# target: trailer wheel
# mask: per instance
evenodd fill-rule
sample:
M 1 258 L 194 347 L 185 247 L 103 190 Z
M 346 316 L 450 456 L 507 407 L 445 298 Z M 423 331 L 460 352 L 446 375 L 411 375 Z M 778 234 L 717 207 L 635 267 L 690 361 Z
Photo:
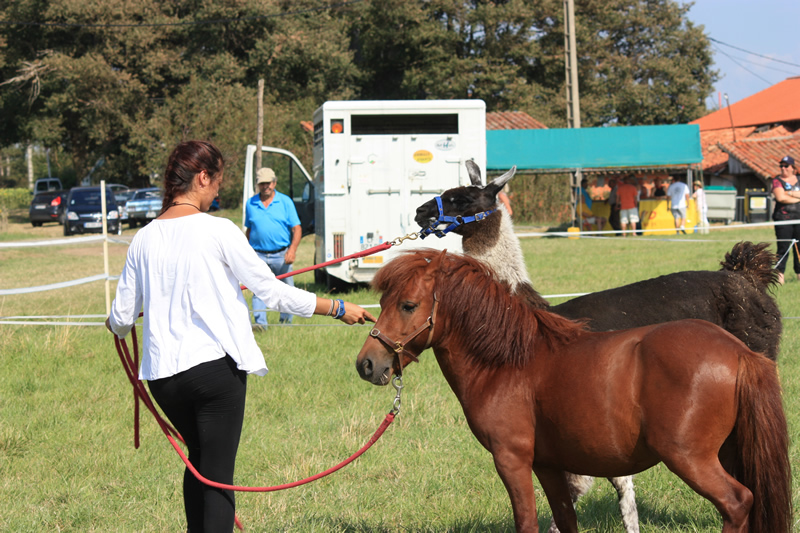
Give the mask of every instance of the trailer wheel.
M 323 268 L 318 268 L 313 270 L 314 278 L 314 283 L 320 285 L 327 285 L 327 279 L 326 272 Z M 316 250 L 315 249 L 314 260 L 314 264 L 317 265 L 322 261 L 318 258 Z

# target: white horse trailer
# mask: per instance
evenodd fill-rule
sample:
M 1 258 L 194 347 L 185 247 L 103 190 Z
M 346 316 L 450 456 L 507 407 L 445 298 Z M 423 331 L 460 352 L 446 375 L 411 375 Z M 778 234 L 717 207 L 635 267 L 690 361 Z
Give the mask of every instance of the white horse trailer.
M 414 218 L 418 206 L 450 188 L 471 183 L 464 162 L 472 158 L 486 175 L 485 103 L 480 100 L 421 100 L 417 101 L 329 101 L 314 112 L 314 148 L 313 179 L 305 170 L 297 158 L 284 150 L 262 147 L 263 158 L 284 156 L 287 163 L 261 165 L 272 167 L 278 175 L 279 188 L 294 198 L 305 234 L 315 232 L 315 262 L 319 263 L 341 258 L 418 231 Z M 370 256 L 350 260 L 316 271 L 315 280 L 332 288 L 346 284 L 369 282 L 379 268 L 400 251 L 423 247 L 461 251 L 460 237 L 452 233 L 442 239 L 431 236 L 424 240 L 406 240 L 400 245 Z M 243 201 L 254 194 L 254 146 L 248 146 Z M 288 187 L 280 185 L 288 177 Z

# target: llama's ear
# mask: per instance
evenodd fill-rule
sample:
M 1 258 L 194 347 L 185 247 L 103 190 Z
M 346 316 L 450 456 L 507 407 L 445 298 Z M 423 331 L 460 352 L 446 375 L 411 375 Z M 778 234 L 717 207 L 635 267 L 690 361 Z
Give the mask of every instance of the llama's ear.
M 496 178 L 486 186 L 487 191 L 492 191 L 496 195 L 514 176 L 516 172 L 516 166 L 514 166 L 504 174 Z
M 473 186 L 482 186 L 480 167 L 472 160 L 468 160 L 465 162 L 470 179 Z

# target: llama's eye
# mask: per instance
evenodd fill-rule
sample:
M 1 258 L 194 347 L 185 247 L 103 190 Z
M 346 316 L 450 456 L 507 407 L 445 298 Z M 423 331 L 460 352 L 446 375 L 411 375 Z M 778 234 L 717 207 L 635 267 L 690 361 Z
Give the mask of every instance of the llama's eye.
M 461 208 L 468 206 L 471 202 L 468 198 L 464 197 L 455 197 L 450 199 L 450 203 L 453 204 L 458 207 Z

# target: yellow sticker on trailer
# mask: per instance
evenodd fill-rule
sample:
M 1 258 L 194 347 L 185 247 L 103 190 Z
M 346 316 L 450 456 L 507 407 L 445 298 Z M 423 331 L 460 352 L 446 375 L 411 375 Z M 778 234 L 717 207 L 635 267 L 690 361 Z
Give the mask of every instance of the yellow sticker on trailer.
M 418 150 L 413 154 L 413 158 L 416 162 L 421 163 L 428 163 L 433 160 L 433 155 L 430 151 L 426 150 Z
M 363 258 L 363 263 L 368 264 L 382 264 L 383 262 L 383 257 L 374 255 L 372 256 L 368 256 Z

